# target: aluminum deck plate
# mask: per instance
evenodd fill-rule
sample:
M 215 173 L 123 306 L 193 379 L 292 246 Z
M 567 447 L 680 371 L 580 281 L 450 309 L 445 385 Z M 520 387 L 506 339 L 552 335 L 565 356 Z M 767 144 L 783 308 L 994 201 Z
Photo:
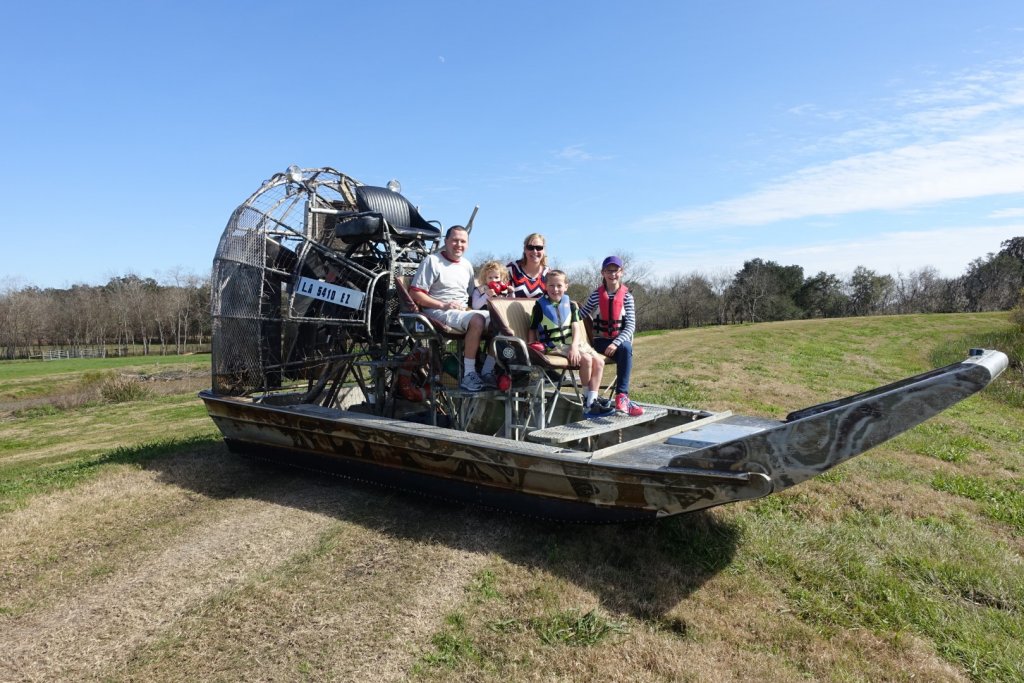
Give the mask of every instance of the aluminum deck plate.
M 540 443 L 558 444 L 590 437 L 644 423 L 666 416 L 668 412 L 667 408 L 644 405 L 645 412 L 642 416 L 632 417 L 618 412 L 605 417 L 589 419 L 563 425 L 551 427 L 531 432 L 526 436 L 528 440 Z

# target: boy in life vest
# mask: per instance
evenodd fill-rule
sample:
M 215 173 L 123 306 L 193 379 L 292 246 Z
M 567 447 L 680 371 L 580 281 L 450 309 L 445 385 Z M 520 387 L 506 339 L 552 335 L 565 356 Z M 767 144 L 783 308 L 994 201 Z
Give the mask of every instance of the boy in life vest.
M 603 357 L 587 344 L 585 330 L 579 308 L 566 294 L 568 283 L 566 274 L 559 270 L 550 270 L 547 275 L 546 294 L 538 299 L 533 311 L 528 338 L 529 344 L 535 348 L 540 344 L 546 354 L 565 356 L 571 365 L 579 367 L 580 380 L 586 387 L 584 399 L 584 417 L 589 419 L 608 415 L 616 411 L 614 407 L 597 398 L 600 390 L 604 364 Z
M 636 325 L 635 307 L 633 296 L 623 282 L 624 274 L 623 261 L 617 256 L 609 256 L 602 263 L 602 284 L 590 294 L 582 309 L 582 314 L 593 318 L 594 336 L 593 344 L 596 351 L 609 358 L 614 358 L 617 368 L 614 404 L 616 409 L 631 416 L 643 415 L 643 408 L 629 399 L 629 386 L 632 362 L 632 340 Z
M 497 297 L 511 297 L 513 293 L 509 280 L 508 270 L 499 261 L 491 260 L 481 265 L 478 270 L 476 279 L 479 284 L 472 293 L 471 306 L 474 310 L 483 310 L 487 308 L 487 302 L 491 299 Z

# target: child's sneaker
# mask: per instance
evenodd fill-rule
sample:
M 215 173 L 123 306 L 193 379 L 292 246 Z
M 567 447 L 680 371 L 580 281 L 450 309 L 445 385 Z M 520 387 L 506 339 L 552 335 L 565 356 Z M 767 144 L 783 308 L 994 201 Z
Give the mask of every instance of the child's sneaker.
M 491 372 L 492 373 L 484 373 L 481 375 L 481 379 L 486 388 L 492 389 L 497 388 L 498 384 L 498 378 L 495 373 Z
M 603 417 L 606 417 L 615 413 L 615 408 L 609 404 L 605 403 L 598 399 L 594 399 L 585 409 L 583 415 L 585 419 L 591 419 Z
M 460 384 L 461 389 L 472 392 L 478 392 L 484 390 L 486 386 L 479 373 L 472 371 L 465 374 Z
M 640 406 L 630 400 L 627 394 L 623 393 L 618 393 L 615 398 L 615 407 L 617 411 L 625 413 L 630 416 L 634 417 L 639 416 L 644 414 L 644 409 Z

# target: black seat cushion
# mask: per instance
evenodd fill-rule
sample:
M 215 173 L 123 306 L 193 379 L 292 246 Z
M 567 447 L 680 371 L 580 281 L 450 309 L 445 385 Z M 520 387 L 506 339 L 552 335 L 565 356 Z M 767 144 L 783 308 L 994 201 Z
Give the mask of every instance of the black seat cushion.
M 386 188 L 362 185 L 356 188 L 357 209 L 361 212 L 368 212 L 380 214 L 390 227 L 396 236 L 410 239 L 419 238 L 436 238 L 440 233 L 440 229 L 426 221 L 412 204 L 400 194 Z

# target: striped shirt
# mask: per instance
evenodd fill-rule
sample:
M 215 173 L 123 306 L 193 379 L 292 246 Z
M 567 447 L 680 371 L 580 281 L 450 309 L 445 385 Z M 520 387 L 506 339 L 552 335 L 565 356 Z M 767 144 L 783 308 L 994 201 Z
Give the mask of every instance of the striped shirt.
M 632 343 L 636 325 L 635 305 L 632 292 L 627 292 L 624 298 L 623 305 L 623 326 L 615 340 Z M 595 289 L 588 297 L 582 308 L 583 315 L 590 317 L 598 317 L 600 298 L 599 290 Z M 595 332 L 595 336 L 601 336 Z M 609 294 L 610 297 L 615 295 Z
M 546 276 L 549 269 L 543 266 L 539 277 L 535 278 L 531 278 L 523 272 L 517 261 L 512 261 L 505 266 L 509 269 L 510 281 L 510 285 L 512 285 L 512 295 L 516 298 L 538 298 L 546 294 Z

